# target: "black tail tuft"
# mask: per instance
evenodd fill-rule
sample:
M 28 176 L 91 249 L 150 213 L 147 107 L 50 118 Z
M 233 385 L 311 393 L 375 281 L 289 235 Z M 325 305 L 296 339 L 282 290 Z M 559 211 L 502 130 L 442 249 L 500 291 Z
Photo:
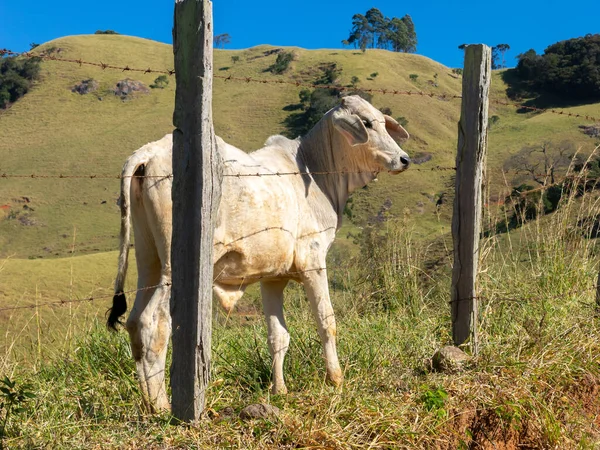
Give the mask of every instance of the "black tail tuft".
M 107 328 L 117 331 L 116 324 L 122 324 L 120 317 L 125 313 L 127 309 L 126 298 L 125 294 L 121 291 L 116 293 L 113 298 L 113 306 L 108 311 Z

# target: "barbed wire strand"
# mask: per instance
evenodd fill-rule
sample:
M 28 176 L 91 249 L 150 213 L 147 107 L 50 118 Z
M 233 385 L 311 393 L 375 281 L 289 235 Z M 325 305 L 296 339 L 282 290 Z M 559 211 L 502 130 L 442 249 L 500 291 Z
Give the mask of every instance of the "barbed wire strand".
M 114 293 L 97 296 L 92 296 L 75 299 L 61 299 L 54 301 L 37 304 L 13 306 L 11 307 L 4 307 L 0 308 L 0 312 L 7 311 L 27 309 L 37 309 L 43 307 L 58 305 L 63 305 L 72 303 L 91 302 L 102 299 L 112 298 L 115 294 Z M 137 289 L 126 291 L 123 294 L 130 294 L 166 286 L 170 286 L 170 283 L 163 283 L 165 284 L 160 284 Z
M 64 58 L 60 58 L 56 56 L 44 54 L 35 54 L 31 52 L 16 52 L 6 49 L 0 49 L 0 56 L 10 56 L 30 58 L 40 58 L 44 60 L 70 63 L 77 64 L 81 66 L 85 65 L 98 67 L 104 70 L 107 69 L 119 70 L 123 72 L 157 73 L 166 74 L 170 76 L 175 75 L 175 69 L 160 70 L 148 68 L 135 68 L 128 65 L 120 66 L 98 62 L 85 61 L 81 59 Z M 227 76 L 221 75 L 213 75 L 214 78 L 226 81 L 236 81 L 249 83 L 268 84 L 286 84 L 304 88 L 319 88 L 336 90 L 341 91 L 352 91 L 357 89 L 352 86 L 345 86 L 325 84 L 308 83 L 304 82 L 278 79 L 274 80 L 258 79 L 251 77 L 240 77 L 231 75 Z M 425 97 L 436 98 L 441 100 L 452 99 L 462 99 L 461 95 L 444 93 L 391 89 L 375 88 L 361 88 L 360 90 L 365 92 L 396 95 L 420 96 Z M 504 106 L 510 106 L 521 109 L 525 109 L 542 113 L 545 112 L 569 117 L 580 118 L 595 122 L 600 122 L 600 118 L 584 114 L 571 113 L 554 109 L 547 109 L 515 103 L 497 99 L 489 99 L 492 103 Z
M 103 70 L 108 69 L 119 70 L 123 72 L 157 73 L 171 76 L 175 75 L 175 70 L 169 69 L 165 70 L 146 68 L 135 68 L 128 65 L 124 66 L 119 66 L 102 62 L 94 62 L 77 59 L 61 58 L 56 56 L 43 54 L 35 54 L 31 52 L 18 53 L 7 49 L 0 49 L 0 56 L 10 56 L 30 58 L 40 58 L 44 60 L 62 62 L 98 67 Z M 319 88 L 340 91 L 354 91 L 358 88 L 351 86 L 347 86 L 327 84 L 309 83 L 305 82 L 277 79 L 273 80 L 261 79 L 250 77 L 239 77 L 231 75 L 226 76 L 222 75 L 213 74 L 213 78 L 228 81 L 236 81 L 249 83 L 266 84 L 292 85 L 301 88 Z M 450 99 L 461 99 L 461 95 L 442 93 L 393 89 L 375 88 L 359 88 L 362 92 L 396 95 L 421 96 L 443 100 Z
M 462 298 L 448 301 L 448 304 L 470 300 L 507 302 L 520 303 L 535 301 L 541 302 L 545 301 L 561 299 L 568 295 L 586 294 L 597 291 L 598 287 L 594 286 L 589 288 L 581 290 L 573 289 L 565 293 L 545 296 L 511 297 L 478 296 Z M 58 306 L 75 303 L 81 303 L 112 298 L 116 294 L 112 293 L 98 296 L 92 296 L 75 299 L 61 299 L 49 302 L 5 307 L 0 308 L 0 312 L 30 309 L 38 309 L 43 307 Z M 306 273 L 325 270 L 329 273 L 340 271 L 348 271 L 351 267 L 318 267 L 320 268 L 309 269 L 301 271 L 296 271 L 286 272 L 285 275 L 300 275 Z M 170 287 L 173 283 L 163 283 L 142 288 L 125 291 L 124 294 L 130 294 L 162 287 Z M 235 279 L 240 279 L 242 283 L 246 280 L 251 280 L 272 279 L 274 275 L 262 275 L 260 276 L 231 277 Z M 589 304 L 589 306 L 595 306 L 595 304 Z M 218 276 L 214 281 L 218 281 Z
M 115 292 L 96 296 L 92 296 L 74 299 L 61 299 L 54 301 L 42 303 L 4 307 L 0 308 L 0 312 L 16 310 L 33 309 L 50 306 L 59 306 L 74 303 L 92 302 L 97 300 L 113 298 Z M 284 277 L 288 276 L 295 277 L 307 273 L 325 270 L 329 273 L 340 271 L 347 271 L 351 267 L 336 266 L 332 267 L 321 267 L 297 271 L 289 271 L 279 275 Z M 276 278 L 272 275 L 250 275 L 252 276 L 227 277 L 228 280 L 232 279 L 239 280 L 243 285 L 246 280 L 252 281 L 256 281 L 264 279 L 271 279 Z M 161 287 L 169 287 L 173 283 L 163 283 L 141 288 L 126 291 L 122 293 L 129 295 L 140 291 L 144 291 Z M 213 281 L 218 281 L 224 277 L 217 275 Z M 107 290 L 113 288 L 106 288 Z
M 582 118 L 594 122 L 600 122 L 600 118 L 597 118 L 589 115 L 583 114 L 572 113 L 564 111 L 560 111 L 555 109 L 538 108 L 538 107 L 523 105 L 524 104 L 513 103 L 501 100 L 495 99 L 491 99 L 490 101 L 495 104 L 503 106 L 511 106 L 520 109 L 526 109 L 534 112 L 545 113 L 550 113 L 564 116 L 578 118 Z
M 27 174 L 20 174 L 0 173 L 0 179 L 20 178 L 35 179 L 112 179 L 135 178 L 172 178 L 172 174 L 154 175 L 117 175 L 95 174 L 84 175 L 62 174 L 41 174 L 37 173 Z M 230 173 L 223 174 L 223 177 L 232 177 L 236 178 L 247 177 L 289 176 L 322 175 L 335 175 L 366 174 L 364 173 L 374 174 L 385 173 L 383 172 L 361 171 L 317 171 L 313 172 L 297 171 L 291 171 L 289 172 L 272 172 L 262 173 L 258 172 L 246 173 Z M 410 168 L 406 171 L 432 172 L 430 171 L 455 171 L 456 167 L 435 166 L 430 168 Z
M 512 297 L 505 297 L 501 296 L 497 297 L 489 296 L 478 296 L 462 298 L 448 301 L 448 305 L 457 302 L 474 300 L 506 302 L 523 303 L 532 301 L 544 301 L 564 299 L 565 296 L 592 293 L 590 292 L 597 292 L 599 286 L 595 286 L 585 289 L 572 289 L 564 293 L 552 295 L 544 296 Z M 589 304 L 589 306 L 595 306 L 595 304 Z

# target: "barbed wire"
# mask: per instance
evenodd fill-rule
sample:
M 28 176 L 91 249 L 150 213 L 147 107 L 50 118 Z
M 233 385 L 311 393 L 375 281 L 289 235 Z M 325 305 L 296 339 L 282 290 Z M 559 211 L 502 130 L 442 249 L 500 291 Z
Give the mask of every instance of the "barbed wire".
M 69 174 L 41 174 L 37 173 L 27 174 L 20 174 L 0 173 L 0 179 L 23 178 L 32 179 L 112 179 L 135 178 L 172 178 L 173 174 L 151 175 L 118 175 L 96 174 L 77 175 Z M 258 172 L 246 173 L 229 173 L 223 174 L 223 177 L 233 177 L 237 178 L 246 177 L 290 176 L 321 175 L 339 175 L 362 174 L 378 174 L 383 172 L 363 171 L 316 171 L 312 172 L 308 171 L 291 171 L 289 172 L 270 172 L 262 173 Z M 450 166 L 446 167 L 442 166 L 435 166 L 430 168 L 410 168 L 405 170 L 410 171 L 429 172 L 434 171 L 455 171 L 456 167 Z
M 42 53 L 36 54 L 29 52 L 16 52 L 6 49 L 0 49 L 0 56 L 10 56 L 30 58 L 39 58 L 45 60 L 63 62 L 98 67 L 103 70 L 110 69 L 125 72 L 158 73 L 172 76 L 176 73 L 174 69 L 163 70 L 159 69 L 130 67 L 129 65 L 121 66 L 99 62 L 85 61 L 81 59 L 63 58 Z M 297 87 L 318 89 L 318 88 L 342 91 L 356 91 L 357 87 L 326 84 L 309 83 L 297 81 L 277 79 L 273 80 L 261 79 L 250 77 L 229 76 L 213 74 L 213 78 L 229 81 L 247 82 L 245 83 L 292 85 Z M 418 96 L 436 98 L 441 100 L 454 99 L 461 99 L 462 95 L 443 93 L 377 88 L 359 88 L 362 92 L 396 95 Z M 584 114 L 571 113 L 554 109 L 541 108 L 495 99 L 489 101 L 497 105 L 508 106 L 543 113 L 545 112 L 575 118 L 581 118 L 595 122 L 600 122 L 600 118 Z
M 475 296 L 457 299 L 448 301 L 448 304 L 459 302 L 475 300 L 491 302 L 490 301 L 521 303 L 528 302 L 533 300 L 542 302 L 552 300 L 562 299 L 567 295 L 585 294 L 597 291 L 599 287 L 595 286 L 584 289 L 572 289 L 568 292 L 554 295 L 542 296 L 514 297 Z M 53 306 L 59 306 L 76 303 L 91 302 L 113 298 L 114 293 L 74 299 L 60 299 L 55 301 L 25 305 L 9 306 L 0 308 L 0 312 L 30 309 L 36 309 Z M 296 276 L 312 272 L 326 271 L 330 273 L 338 271 L 348 271 L 350 267 L 321 267 L 299 271 L 294 271 L 286 272 L 280 276 L 284 278 L 287 276 Z M 254 276 L 227 277 L 228 280 L 235 279 L 239 279 L 241 284 L 248 280 L 252 280 L 256 281 L 264 279 L 271 279 L 276 278 L 272 275 L 257 275 Z M 167 282 L 159 284 L 126 291 L 122 294 L 130 294 L 162 287 L 171 287 L 173 283 Z M 219 275 L 213 280 L 219 281 Z M 589 306 L 595 306 L 595 304 L 589 304 L 585 304 Z
M 352 86 L 346 86 L 327 84 L 314 84 L 297 81 L 279 80 L 274 80 L 258 79 L 250 77 L 242 77 L 213 75 L 213 77 L 227 81 L 231 80 L 250 83 L 269 84 L 285 84 L 303 88 L 326 89 L 341 91 L 359 91 L 371 93 L 377 93 L 395 95 L 420 96 L 424 97 L 435 98 L 442 100 L 451 99 L 461 99 L 463 96 L 454 94 L 417 91 L 392 89 L 374 88 L 359 88 Z
M 116 294 L 112 293 L 98 296 L 93 296 L 75 299 L 61 299 L 50 302 L 38 303 L 27 305 L 22 305 L 0 308 L 0 312 L 7 311 L 27 309 L 37 309 L 43 307 L 70 304 L 74 303 L 91 302 L 102 299 L 111 298 Z M 171 285 L 171 283 L 165 283 L 126 291 L 123 294 L 129 294 Z
M 374 88 L 362 88 L 358 89 L 352 86 L 347 86 L 328 84 L 309 83 L 305 82 L 277 79 L 271 80 L 248 77 L 229 76 L 213 74 L 213 78 L 228 81 L 236 81 L 249 83 L 264 84 L 292 85 L 300 88 L 327 89 L 339 91 L 354 91 L 359 90 L 363 92 L 397 95 L 419 96 L 433 98 L 437 98 L 441 100 L 454 99 L 461 99 L 461 95 L 442 93 L 394 89 Z M 119 66 L 102 62 L 93 62 L 80 59 L 61 58 L 53 55 L 42 54 L 35 54 L 31 52 L 24 52 L 20 53 L 5 49 L 0 49 L 0 56 L 10 56 L 30 58 L 39 58 L 45 60 L 62 62 L 98 67 L 104 70 L 108 69 L 119 70 L 123 72 L 153 73 L 164 74 L 171 76 L 175 75 L 175 70 L 170 69 L 164 70 L 158 69 L 129 67 L 129 65 L 123 66 Z
M 505 297 L 501 296 L 497 297 L 489 296 L 476 296 L 456 299 L 448 301 L 449 304 L 466 301 L 476 300 L 487 301 L 511 302 L 518 303 L 523 303 L 531 301 L 538 301 L 543 302 L 543 301 L 564 299 L 565 295 L 569 295 L 585 294 L 598 291 L 598 286 L 594 286 L 586 289 L 572 289 L 564 293 L 552 295 L 542 296 L 514 297 Z M 591 304 L 584 303 L 589 306 L 595 306 L 595 303 Z
M 215 276 L 213 282 L 216 282 L 223 279 L 232 280 L 240 280 L 240 284 L 245 284 L 245 281 L 251 281 L 255 282 L 265 279 L 272 279 L 277 277 L 284 278 L 288 276 L 295 277 L 307 273 L 322 271 L 324 270 L 330 273 L 338 271 L 348 271 L 351 266 L 331 266 L 329 267 L 320 267 L 311 269 L 291 271 L 287 271 L 277 276 L 271 274 L 267 275 L 231 276 L 224 276 L 221 274 Z M 34 303 L 26 305 L 9 306 L 0 308 L 0 312 L 17 310 L 34 309 L 51 306 L 58 306 L 75 303 L 93 302 L 99 300 L 113 298 L 115 292 L 96 296 L 91 296 L 73 299 L 59 299 L 55 301 L 40 303 Z M 145 291 L 162 287 L 172 287 L 172 282 L 168 282 L 126 291 L 122 292 L 127 295 L 136 293 L 140 291 Z M 113 288 L 105 288 L 108 290 Z
M 600 122 L 600 118 L 597 118 L 589 115 L 583 114 L 572 113 L 564 111 L 560 111 L 555 109 L 548 109 L 525 105 L 517 103 L 513 103 L 501 100 L 495 99 L 490 99 L 492 103 L 504 106 L 510 106 L 521 109 L 525 109 L 541 113 L 550 113 L 565 116 L 577 118 L 582 118 L 591 121 L 596 122 Z
M 31 52 L 24 52 L 20 53 L 5 49 L 0 49 L 0 57 L 5 56 L 22 57 L 31 59 L 34 58 L 39 58 L 45 60 L 72 63 L 77 64 L 81 66 L 85 65 L 98 67 L 104 70 L 109 69 L 119 70 L 123 72 L 128 71 L 146 73 L 158 73 L 170 75 L 175 75 L 175 70 L 160 70 L 148 68 L 144 69 L 138 68 L 134 68 L 127 66 L 118 66 L 101 62 L 92 62 L 79 59 L 60 58 L 56 56 L 44 54 L 35 54 Z

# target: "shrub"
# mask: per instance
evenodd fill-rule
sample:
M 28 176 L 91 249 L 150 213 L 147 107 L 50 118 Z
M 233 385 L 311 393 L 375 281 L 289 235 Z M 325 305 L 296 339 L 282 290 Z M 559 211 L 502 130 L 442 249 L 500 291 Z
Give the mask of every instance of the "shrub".
M 100 30 L 98 30 L 94 33 L 97 34 L 112 35 L 116 35 L 121 34 L 117 32 L 112 30 L 104 30 L 106 31 Z
M 494 115 L 489 118 L 489 120 L 488 127 L 490 128 L 500 122 L 500 117 L 496 115 Z
M 235 55 L 231 57 L 231 59 L 234 64 L 240 61 L 240 57 L 237 55 Z
M 353 76 L 351 79 L 351 82 L 352 86 L 356 86 L 359 82 L 360 80 L 357 76 Z
M 169 81 L 166 75 L 161 75 L 155 79 L 153 84 L 150 85 L 150 88 L 154 89 L 157 88 L 164 89 L 169 83 Z
M 370 74 L 371 79 L 372 78 L 376 78 L 378 76 L 378 72 L 374 72 Z
M 383 107 L 379 109 L 381 113 L 388 115 L 388 116 L 392 116 L 393 112 L 392 112 L 391 108 L 387 107 Z
M 411 74 L 410 73 L 409 77 L 411 81 L 416 82 L 418 78 L 418 74 L 413 74 L 415 73 Z
M 282 52 L 278 54 L 278 55 L 274 64 L 270 66 L 267 70 L 275 74 L 282 74 L 288 69 L 290 64 L 293 60 L 294 56 L 292 52 Z
M 36 57 L 25 59 L 18 59 L 14 57 L 1 59 L 0 68 L 0 108 L 6 108 L 8 104 L 16 101 L 28 92 L 34 80 L 39 77 L 40 69 L 39 63 L 41 59 Z

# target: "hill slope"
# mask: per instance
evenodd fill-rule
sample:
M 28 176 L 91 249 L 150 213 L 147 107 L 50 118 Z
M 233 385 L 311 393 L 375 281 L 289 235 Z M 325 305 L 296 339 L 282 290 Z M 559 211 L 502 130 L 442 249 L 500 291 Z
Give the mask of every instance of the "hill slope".
M 95 174 L 118 175 L 126 157 L 142 145 L 171 131 L 175 81 L 171 76 L 168 87 L 124 101 L 110 92 L 117 82 L 128 76 L 150 86 L 157 74 L 128 73 L 54 61 L 43 61 L 42 79 L 28 95 L 0 115 L 0 171 L 4 173 L 31 174 Z M 75 239 L 79 253 L 111 251 L 117 248 L 119 183 L 117 179 L 26 179 L 0 179 L 0 197 L 5 217 L 0 216 L 0 257 L 13 255 L 19 258 L 60 257 L 68 254 Z M 425 57 L 372 49 L 364 53 L 348 50 L 307 50 L 293 48 L 295 59 L 289 72 L 277 76 L 265 71 L 277 59 L 272 47 L 262 46 L 242 51 L 215 50 L 215 74 L 262 79 L 313 82 L 318 64 L 334 62 L 343 70 L 339 82 L 347 86 L 353 76 L 359 77 L 359 88 L 407 90 L 460 94 L 461 82 L 449 69 Z M 284 107 L 298 103 L 299 87 L 289 84 L 274 85 L 226 81 L 217 77 L 214 84 L 214 116 L 216 132 L 230 143 L 247 150 L 259 148 L 269 135 L 285 132 L 284 120 L 290 113 Z M 357 225 L 376 214 L 386 199 L 391 200 L 391 214 L 411 214 L 417 217 L 418 232 L 424 235 L 444 233 L 449 229 L 450 204 L 442 205 L 440 219 L 435 213 L 435 202 L 441 192 L 450 191 L 451 172 L 413 170 L 396 177 L 382 175 L 379 182 L 354 196 L 353 213 Z M 461 100 L 444 101 L 430 97 L 374 94 L 374 106 L 391 108 L 395 117 L 406 116 L 412 139 L 403 146 L 412 156 L 423 151 L 434 157 L 419 169 L 454 165 L 456 127 Z M 491 129 L 489 161 L 493 189 L 502 190 L 503 180 L 497 171 L 508 155 L 517 151 L 524 145 L 543 141 L 568 139 L 591 146 L 591 141 L 577 129 L 578 121 L 549 114 L 517 114 L 513 107 L 493 107 L 489 115 L 499 115 L 500 121 Z M 116 35 L 85 35 L 62 38 L 42 45 L 36 51 L 60 49 L 59 57 L 164 70 L 174 66 L 171 46 L 138 38 Z M 99 82 L 99 90 L 93 94 L 81 95 L 70 91 L 77 82 L 91 78 Z M 505 85 L 496 73 L 493 82 L 494 97 L 504 99 Z M 571 108 L 575 112 L 598 114 L 597 104 Z M 420 75 L 416 82 L 409 79 L 412 73 Z M 233 63 L 232 56 L 240 57 Z

